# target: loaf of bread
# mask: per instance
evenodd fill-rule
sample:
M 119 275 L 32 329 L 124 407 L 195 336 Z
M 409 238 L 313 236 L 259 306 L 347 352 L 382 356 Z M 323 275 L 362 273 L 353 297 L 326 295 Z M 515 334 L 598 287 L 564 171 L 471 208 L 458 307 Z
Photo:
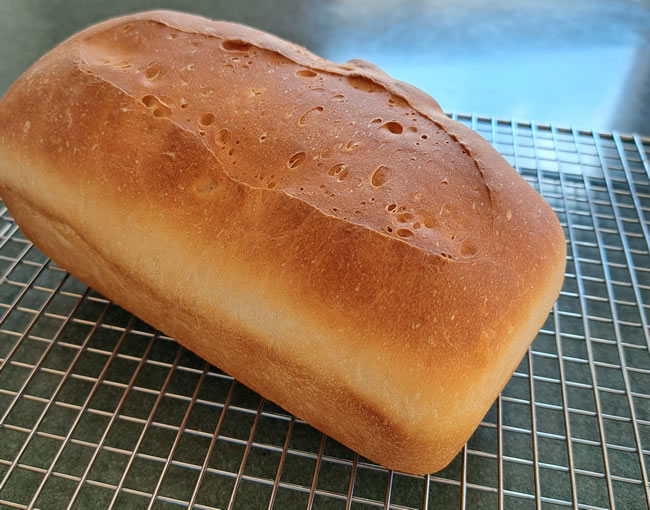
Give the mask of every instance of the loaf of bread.
M 560 290 L 565 264 L 565 238 L 554 212 L 485 140 L 459 123 L 449 120 L 431 97 L 359 59 L 338 65 L 272 35 L 243 26 L 163 10 L 115 18 L 78 33 L 38 61 L 12 86 L 0 103 L 0 196 L 19 225 L 38 248 L 78 278 L 280 406 L 368 458 L 387 467 L 413 473 L 434 472 L 449 463 L 480 422 L 540 328 Z

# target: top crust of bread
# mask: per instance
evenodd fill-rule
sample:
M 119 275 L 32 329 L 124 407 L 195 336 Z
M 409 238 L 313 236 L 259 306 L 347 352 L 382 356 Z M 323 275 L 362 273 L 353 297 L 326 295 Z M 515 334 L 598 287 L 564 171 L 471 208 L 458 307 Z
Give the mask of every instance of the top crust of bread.
M 264 395 L 367 457 L 389 467 L 421 474 L 446 466 L 479 423 L 537 333 L 561 288 L 566 254 L 563 230 L 550 207 L 483 138 L 446 117 L 432 97 L 360 60 L 335 65 L 289 42 L 251 28 L 168 11 L 153 11 L 110 20 L 81 32 L 54 49 L 23 75 L 0 102 L 0 193 L 22 228 L 43 251 L 86 282 Z

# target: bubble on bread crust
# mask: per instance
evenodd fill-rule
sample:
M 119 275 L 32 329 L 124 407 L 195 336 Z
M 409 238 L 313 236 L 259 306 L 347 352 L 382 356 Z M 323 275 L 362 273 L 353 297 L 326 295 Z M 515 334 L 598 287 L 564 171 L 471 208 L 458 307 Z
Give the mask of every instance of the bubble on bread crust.
M 348 76 L 347 79 L 348 83 L 355 89 L 360 90 L 371 93 L 376 92 L 383 90 L 381 86 L 369 79 L 361 76 Z
M 346 180 L 349 176 L 348 165 L 344 164 L 338 164 L 331 167 L 328 171 L 328 175 L 334 178 L 339 182 Z
M 218 186 L 218 182 L 214 178 L 208 177 L 202 177 L 195 182 L 193 186 L 194 189 L 197 194 L 209 194 L 215 191 Z
M 387 209 L 388 212 L 393 212 L 397 207 L 397 205 L 393 203 L 391 204 L 389 204 L 386 209 Z
M 376 188 L 384 186 L 388 181 L 390 177 L 391 172 L 389 168 L 384 165 L 380 165 L 373 173 L 370 180 L 371 184 Z
M 304 113 L 302 115 L 299 119 L 297 123 L 297 127 L 304 127 L 307 122 L 312 118 L 316 116 L 321 112 L 323 112 L 324 108 L 320 106 L 316 106 L 308 110 Z
M 330 100 L 330 101 L 335 102 L 342 102 L 345 100 L 345 96 L 343 94 L 339 93 L 336 93 Z
M 265 132 L 260 135 L 259 140 L 260 142 L 264 142 L 267 138 L 268 136 L 267 132 Z
M 369 126 L 375 125 L 381 123 L 382 121 L 382 119 L 380 118 L 375 118 L 370 121 Z
M 209 126 L 213 124 L 215 122 L 216 118 L 214 114 L 212 113 L 204 113 L 199 119 L 199 124 L 202 126 Z
M 263 94 L 266 90 L 265 88 L 260 88 L 250 87 L 252 88 L 248 89 L 248 94 L 247 94 L 249 98 L 254 98 L 259 96 Z
M 215 141 L 218 145 L 225 146 L 229 141 L 231 137 L 231 133 L 229 129 L 225 128 L 221 128 L 215 135 Z
M 276 187 L 277 183 L 274 181 L 272 181 L 268 183 L 267 186 L 268 189 L 274 189 Z
M 341 173 L 343 171 L 347 168 L 347 165 L 345 164 L 340 163 L 340 164 L 333 165 L 328 171 L 328 175 L 334 177 Z
M 402 238 L 410 238 L 414 236 L 414 233 L 409 229 L 403 228 L 399 228 L 396 232 L 397 235 Z
M 391 107 L 398 106 L 403 107 L 407 107 L 408 103 L 403 99 L 397 96 L 393 96 L 388 99 L 388 106 Z
M 349 172 L 348 170 L 344 170 L 338 175 L 337 180 L 339 182 L 341 182 L 345 180 L 349 177 Z
M 386 231 L 390 233 L 394 232 L 393 231 L 393 228 L 389 226 L 387 228 L 386 226 Z
M 161 63 L 156 62 L 149 65 L 145 71 L 144 75 L 146 79 L 150 81 L 154 81 L 162 77 L 164 77 L 163 72 L 164 69 Z
M 426 134 L 424 134 L 419 137 L 423 140 L 427 140 L 428 139 L 428 135 Z
M 313 78 L 315 77 L 319 74 L 312 70 L 308 69 L 303 69 L 296 72 L 295 75 L 299 77 L 306 78 Z
M 400 223 L 407 223 L 411 221 L 414 217 L 413 214 L 409 213 L 402 213 L 397 217 L 397 221 Z
M 409 126 L 407 129 L 408 132 L 412 132 L 413 133 L 417 132 L 417 128 L 413 126 Z
M 320 187 L 323 191 L 323 192 L 327 197 L 332 198 L 336 195 L 335 194 L 331 192 L 323 185 L 320 186 Z
M 476 244 L 470 239 L 466 239 L 459 245 L 459 252 L 462 257 L 466 258 L 470 258 L 475 256 L 478 252 L 478 248 Z
M 148 108 L 153 108 L 158 102 L 154 95 L 146 95 L 141 98 L 141 102 Z
M 301 166 L 304 162 L 306 158 L 306 153 L 301 151 L 296 153 L 290 157 L 287 163 L 288 168 L 294 170 L 292 169 L 296 169 Z
M 179 100 L 180 107 L 183 109 L 186 109 L 189 105 L 187 101 L 184 97 L 180 97 L 182 98 Z
M 154 117 L 167 117 L 171 116 L 171 109 L 157 97 L 152 95 L 146 95 L 141 98 L 141 102 L 149 109 L 152 110 Z
M 428 211 L 421 211 L 420 213 L 422 224 L 423 222 L 424 227 L 428 229 L 432 229 L 436 227 L 437 223 L 438 223 L 433 213 L 432 213 Z
M 402 134 L 403 132 L 403 128 L 402 124 L 396 121 L 389 121 L 381 126 L 381 129 L 384 129 L 388 131 L 393 134 Z
M 421 223 L 419 222 L 414 222 L 412 226 L 414 230 L 416 230 L 420 228 L 421 228 Z
M 344 146 L 343 150 L 347 152 L 352 152 L 357 150 L 361 144 L 361 142 L 359 141 L 350 141 Z
M 206 88 L 200 87 L 201 89 L 200 95 L 203 97 L 208 97 L 212 96 L 215 92 L 215 89 L 211 88 Z
M 237 39 L 228 39 L 221 42 L 221 47 L 224 51 L 231 52 L 239 52 L 244 53 L 248 52 L 252 49 L 252 45 L 245 41 Z

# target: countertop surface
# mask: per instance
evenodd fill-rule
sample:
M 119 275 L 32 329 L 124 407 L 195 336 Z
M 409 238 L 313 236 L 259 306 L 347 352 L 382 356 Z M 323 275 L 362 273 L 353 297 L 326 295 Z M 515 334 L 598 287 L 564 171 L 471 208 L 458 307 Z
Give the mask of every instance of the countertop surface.
M 434 96 L 446 111 L 483 114 L 506 119 L 527 120 L 593 130 L 650 133 L 650 1 L 617 0 L 537 1 L 496 0 L 491 2 L 468 0 L 453 2 L 414 0 L 361 2 L 348 0 L 312 1 L 290 0 L 283 1 L 139 0 L 86 1 L 82 0 L 1 0 L 0 5 L 0 93 L 4 93 L 11 83 L 42 54 L 76 31 L 105 18 L 146 9 L 169 8 L 247 24 L 301 44 L 317 54 L 337 62 L 360 57 L 378 65 L 394 77 L 412 83 Z

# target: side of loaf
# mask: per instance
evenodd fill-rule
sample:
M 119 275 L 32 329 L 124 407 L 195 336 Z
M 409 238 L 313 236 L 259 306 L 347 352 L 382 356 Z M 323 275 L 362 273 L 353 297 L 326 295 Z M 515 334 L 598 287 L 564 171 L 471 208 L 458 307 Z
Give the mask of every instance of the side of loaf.
M 38 61 L 10 89 L 0 103 L 0 196 L 23 231 L 44 253 L 86 283 L 269 399 L 366 457 L 389 468 L 415 473 L 433 472 L 448 464 L 472 433 L 516 367 L 546 317 L 562 286 L 566 252 L 562 227 L 546 202 L 478 134 L 447 118 L 432 98 L 361 60 L 336 65 L 290 43 L 248 27 L 165 11 L 156 11 L 109 20 L 72 37 Z

